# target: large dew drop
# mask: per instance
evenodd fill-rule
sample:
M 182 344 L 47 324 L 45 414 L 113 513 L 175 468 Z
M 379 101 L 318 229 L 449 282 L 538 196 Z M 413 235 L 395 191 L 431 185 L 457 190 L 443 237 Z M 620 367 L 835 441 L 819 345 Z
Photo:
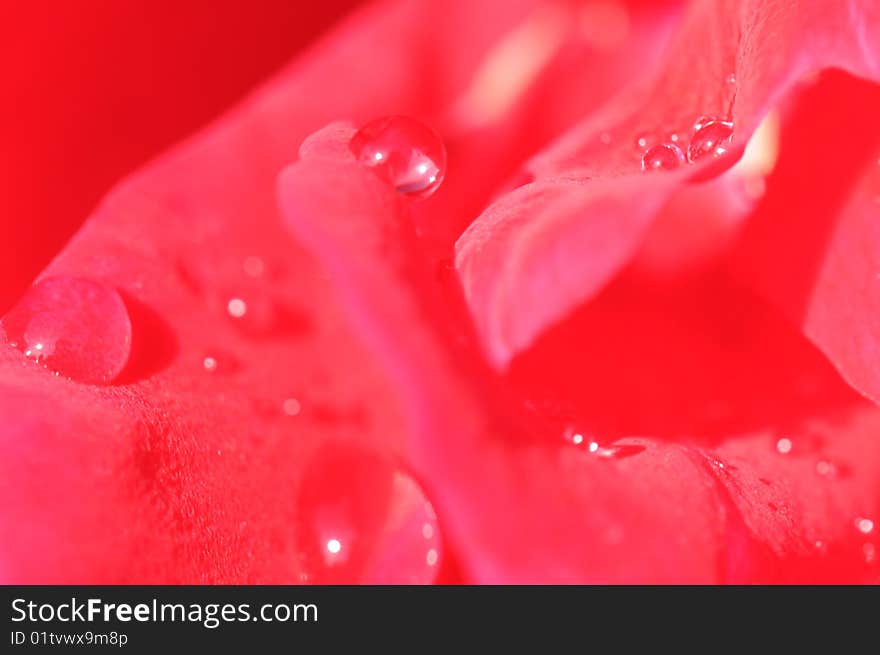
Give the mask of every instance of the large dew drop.
M 662 143 L 650 147 L 645 152 L 642 159 L 642 171 L 663 170 L 670 170 L 676 168 L 685 162 L 685 157 L 683 152 L 677 145 L 669 143 Z
M 374 120 L 363 126 L 351 139 L 350 147 L 358 161 L 374 169 L 378 175 L 392 185 L 398 193 L 415 198 L 424 198 L 432 194 L 440 185 L 445 174 L 447 158 L 444 144 L 438 135 L 428 127 L 410 118 L 399 116 L 392 116 Z
M 320 451 L 308 465 L 296 503 L 297 531 L 296 543 L 301 582 L 317 584 L 431 584 L 436 576 L 441 556 L 441 543 L 435 512 L 420 487 L 410 475 L 389 461 L 373 454 L 338 443 Z
M 695 131 L 688 148 L 688 158 L 692 163 L 706 156 L 719 157 L 725 153 L 733 134 L 733 123 L 725 120 L 702 117 L 695 123 Z
M 124 302 L 116 291 L 94 281 L 70 276 L 60 276 L 42 280 L 33 286 L 2 320 L 8 342 L 30 358 L 41 363 L 51 370 L 80 382 L 95 384 L 109 384 L 120 374 L 129 358 L 131 346 L 131 322 Z

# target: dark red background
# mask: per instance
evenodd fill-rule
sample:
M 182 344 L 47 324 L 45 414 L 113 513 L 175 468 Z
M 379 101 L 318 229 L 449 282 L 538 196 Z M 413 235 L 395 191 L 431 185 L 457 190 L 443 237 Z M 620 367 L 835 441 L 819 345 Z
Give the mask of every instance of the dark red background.
M 0 3 L 0 79 L 3 95 L 0 112 L 0 275 L 0 312 L 6 309 L 19 290 L 26 286 L 76 229 L 102 195 L 122 176 L 221 112 L 352 8 L 360 0 L 322 0 L 316 3 L 299 0 L 181 0 L 37 0 L 32 2 Z

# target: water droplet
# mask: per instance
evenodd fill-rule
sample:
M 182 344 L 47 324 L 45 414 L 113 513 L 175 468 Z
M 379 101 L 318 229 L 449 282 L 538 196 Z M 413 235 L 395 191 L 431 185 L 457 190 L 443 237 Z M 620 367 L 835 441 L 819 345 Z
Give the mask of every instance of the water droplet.
M 299 401 L 295 398 L 288 398 L 283 401 L 282 405 L 282 409 L 285 415 L 290 416 L 296 416 L 300 413 L 301 409 L 301 405 Z
M 776 450 L 781 454 L 788 454 L 791 452 L 793 445 L 791 440 L 787 438 L 780 438 L 776 443 Z
M 441 545 L 436 516 L 424 493 L 412 477 L 389 461 L 374 454 L 337 443 L 332 447 L 325 447 L 314 457 L 307 468 L 296 503 L 297 529 L 296 544 L 301 570 L 313 584 L 429 584 L 434 580 L 441 555 Z
M 737 81 L 736 75 L 734 73 L 730 73 L 726 78 L 726 82 L 731 85 L 735 85 Z
M 643 152 L 649 145 L 653 145 L 653 139 L 650 134 L 643 133 L 636 136 L 635 141 L 635 145 L 639 152 Z
M 206 356 L 203 361 L 203 366 L 206 371 L 211 372 L 216 371 L 218 364 L 215 358 L 210 356 Z
M 733 471 L 737 470 L 735 466 L 728 464 L 724 462 L 714 455 L 706 453 L 702 453 L 704 457 L 714 473 L 728 475 Z
M 350 143 L 350 147 L 358 161 L 372 168 L 399 193 L 416 198 L 426 198 L 436 190 L 444 178 L 447 159 L 445 147 L 439 136 L 432 130 L 418 121 L 403 116 L 392 116 L 374 120 L 366 124 L 355 134 Z
M 680 140 L 680 136 L 676 133 L 672 133 L 669 137 L 670 141 L 674 143 L 676 143 Z
M 676 145 L 668 143 L 662 143 L 650 147 L 644 154 L 642 160 L 642 171 L 659 170 L 668 170 L 676 168 L 685 162 L 685 156 L 681 149 Z
M 874 521 L 868 518 L 860 517 L 855 520 L 856 529 L 863 534 L 868 534 L 872 532 L 874 528 Z
M 688 159 L 693 162 L 707 155 L 718 157 L 725 153 L 729 142 L 733 134 L 733 122 L 716 119 L 709 119 L 704 122 L 702 118 L 698 120 L 699 128 L 695 123 L 696 131 L 688 148 Z
M 874 562 L 876 558 L 876 549 L 873 543 L 866 543 L 862 545 L 862 550 L 865 560 L 865 562 L 869 564 Z
M 821 460 L 816 463 L 816 473 L 821 476 L 831 479 L 837 477 L 838 470 L 836 465 L 829 461 Z
M 42 280 L 29 289 L 19 302 L 1 320 L 10 342 L 27 356 L 38 361 L 53 371 L 81 382 L 95 384 L 108 384 L 118 376 L 129 359 L 131 347 L 131 322 L 126 306 L 118 293 L 102 284 L 82 278 L 61 276 Z

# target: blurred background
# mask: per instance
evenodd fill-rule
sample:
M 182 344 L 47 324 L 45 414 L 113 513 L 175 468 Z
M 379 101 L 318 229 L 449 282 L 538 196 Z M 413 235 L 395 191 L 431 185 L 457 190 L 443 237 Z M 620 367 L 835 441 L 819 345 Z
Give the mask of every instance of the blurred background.
M 0 223 L 0 314 L 79 226 L 104 193 L 120 178 L 220 113 L 351 10 L 363 0 L 148 0 L 37 0 L 25 2 L 0 1 Z

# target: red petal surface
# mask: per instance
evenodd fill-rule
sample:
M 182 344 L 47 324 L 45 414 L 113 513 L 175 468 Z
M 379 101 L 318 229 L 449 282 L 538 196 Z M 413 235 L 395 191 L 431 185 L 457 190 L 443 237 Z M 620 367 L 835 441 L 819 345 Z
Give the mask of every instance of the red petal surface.
M 451 339 L 443 316 L 449 309 L 440 286 L 414 246 L 415 233 L 406 207 L 365 168 L 338 158 L 313 158 L 289 168 L 280 179 L 281 206 L 296 235 L 324 261 L 341 291 L 360 334 L 377 350 L 399 388 L 409 417 L 413 443 L 410 455 L 440 515 L 441 522 L 471 579 L 482 582 L 605 580 L 706 580 L 715 577 L 721 531 L 709 523 L 713 505 L 702 473 L 679 448 L 652 450 L 618 466 L 584 459 L 579 452 L 560 448 L 557 442 L 544 443 L 516 422 L 517 407 L 475 363 L 469 342 Z M 638 542 L 643 559 L 621 561 L 621 541 L 627 529 Z M 333 180 L 347 179 L 347 194 L 339 194 Z M 676 531 L 682 545 L 670 548 L 667 539 Z M 643 475 L 658 468 L 662 475 Z
M 880 396 L 878 348 L 880 329 L 878 322 L 880 255 L 876 222 L 880 211 L 880 129 L 875 125 L 880 106 L 880 90 L 874 85 L 833 74 L 804 91 L 782 137 L 781 157 L 775 172 L 768 181 L 768 194 L 747 226 L 736 252 L 735 272 L 784 311 L 827 356 L 851 385 L 876 401 Z M 798 248 L 784 247 L 791 235 L 796 235 Z
M 664 292 L 653 288 L 656 301 L 629 282 L 550 335 L 513 369 L 504 384 L 468 364 L 467 342 L 449 340 L 442 317 L 449 307 L 418 253 L 410 214 L 386 186 L 327 147 L 328 156 L 309 157 L 281 175 L 281 205 L 297 237 L 322 258 L 340 288 L 358 330 L 384 360 L 405 401 L 414 440 L 411 457 L 424 479 L 468 576 L 481 582 L 662 581 L 721 582 L 874 580 L 878 572 L 866 555 L 874 542 L 855 523 L 877 513 L 879 451 L 868 439 L 880 418 L 880 412 L 847 389 L 814 350 L 752 298 L 734 292 L 718 279 Z M 563 429 L 549 420 L 545 402 L 576 408 L 566 419 L 598 433 L 606 444 L 598 454 L 562 443 Z M 523 417 L 516 403 L 525 398 L 544 406 L 537 421 Z M 339 195 L 331 181 L 343 177 L 350 181 L 349 194 Z M 344 137 L 337 127 L 315 136 L 315 141 Z M 779 377 L 765 377 L 768 365 L 780 370 Z
M 303 579 L 297 559 L 297 499 L 309 454 L 330 438 L 356 439 L 361 446 L 392 458 L 406 437 L 382 374 L 341 322 L 326 279 L 309 257 L 281 233 L 273 192 L 276 173 L 295 157 L 301 141 L 314 128 L 339 116 L 362 121 L 392 111 L 426 118 L 443 130 L 458 171 L 479 171 L 485 187 L 471 193 L 472 174 L 451 176 L 434 206 L 470 201 L 475 208 L 520 157 L 622 84 L 637 64 L 622 50 L 598 50 L 570 26 L 568 4 L 551 11 L 549 26 L 567 28 L 550 40 L 545 67 L 506 94 L 508 105 L 486 109 L 481 67 L 509 69 L 509 47 L 493 50 L 512 29 L 525 26 L 526 40 L 546 30 L 540 1 L 452 3 L 441 13 L 421 2 L 381 2 L 357 14 L 290 67 L 257 96 L 197 138 L 126 182 L 108 198 L 43 276 L 84 276 L 121 292 L 132 322 L 132 358 L 115 386 L 104 389 L 79 386 L 26 361 L 13 349 L 2 349 L 0 372 L 3 436 L 2 481 L 6 506 L 0 517 L 3 580 L 14 582 L 291 582 Z M 630 36 L 647 50 L 667 29 L 650 6 L 632 17 Z M 525 138 L 509 138 L 550 98 L 569 97 Z M 432 220 L 439 211 L 424 216 L 426 226 L 437 225 L 436 241 L 447 251 L 460 230 Z M 552 80 L 569 80 L 581 68 L 592 77 L 560 89 Z M 285 407 L 302 407 L 295 417 Z
M 328 27 L 343 12 L 358 4 L 360 0 L 330 0 L 305 5 L 284 0 L 263 0 L 258 7 L 242 0 L 155 0 L 148 3 L 91 2 L 86 11 L 79 3 L 5 3 L 0 11 L 0 83 L 5 97 L 16 99 L 0 106 L 0 177 L 0 223 L 4 229 L 0 247 L 0 312 L 5 312 L 76 231 L 108 188 L 136 167 L 219 114 Z
M 752 297 L 730 287 L 722 275 L 666 287 L 633 275 L 601 290 L 636 251 L 653 218 L 696 169 L 665 175 L 629 175 L 645 89 L 637 89 L 531 162 L 539 181 L 501 198 L 460 242 L 458 262 L 483 343 L 472 334 L 461 292 L 443 264 L 456 237 L 504 179 L 522 180 L 515 164 L 636 74 L 640 53 L 655 52 L 666 31 L 651 8 L 630 8 L 627 47 L 602 51 L 595 39 L 570 30 L 578 3 L 486 2 L 452 3 L 442 15 L 419 2 L 383 2 L 356 16 L 243 107 L 115 191 L 44 275 L 85 275 L 121 292 L 132 320 L 132 359 L 115 387 L 90 387 L 50 375 L 11 349 L 0 350 L 0 495 L 0 575 L 9 582 L 302 582 L 302 545 L 315 529 L 299 505 L 323 479 L 311 466 L 329 444 L 353 444 L 411 471 L 435 508 L 450 558 L 437 580 L 567 582 L 876 581 L 875 545 L 880 459 L 875 439 L 879 411 L 846 387 L 815 350 Z M 842 65 L 864 75 L 875 28 L 853 3 L 792 12 L 789 3 L 694 3 L 670 61 L 681 63 L 687 46 L 700 63 L 670 67 L 653 84 L 658 120 L 691 119 L 686 98 L 702 113 L 721 110 L 715 73 L 735 67 L 741 90 L 734 103 L 739 146 L 795 75 L 813 66 Z M 450 150 L 450 176 L 434 198 L 411 209 L 347 152 L 353 126 L 337 123 L 308 140 L 280 179 L 281 214 L 301 245 L 286 238 L 276 206 L 275 179 L 309 131 L 338 118 L 365 119 L 393 112 L 414 115 L 439 128 Z M 516 89 L 483 87 L 485 69 L 510 70 L 508 37 L 544 58 Z M 533 343 L 502 378 L 480 356 L 486 342 L 495 365 Z M 543 331 L 585 298 L 584 291 L 602 296 L 550 331 Z M 357 504 L 356 514 L 383 528 L 380 506 Z M 571 427 L 585 432 L 587 449 L 563 442 Z M 798 65 L 777 56 L 779 44 L 801 44 L 789 49 Z M 387 489 L 377 482 L 374 500 L 388 503 Z
M 727 117 L 736 125 L 728 166 L 764 115 L 806 72 L 837 66 L 874 79 L 880 74 L 876 43 L 880 42 L 880 9 L 876 3 L 813 3 L 808 6 L 782 1 L 718 1 L 692 3 L 672 46 L 656 72 L 589 118 L 527 164 L 537 182 L 487 209 L 458 240 L 456 261 L 474 317 L 492 361 L 502 367 L 546 328 L 603 287 L 631 259 L 660 205 L 689 178 L 717 173 L 719 163 L 699 163 L 709 170 L 687 167 L 671 174 L 642 175 L 635 142 L 645 132 L 662 140 L 672 134 L 689 136 L 694 121 L 701 115 Z M 727 82 L 733 73 L 736 84 Z
M 133 357 L 118 386 L 102 389 L 81 387 L 28 362 L 16 350 L 0 348 L 0 422 L 3 428 L 2 486 L 5 502 L 0 521 L 4 580 L 11 582 L 294 582 L 300 580 L 296 554 L 296 494 L 308 454 L 329 438 L 356 439 L 360 445 L 392 457 L 403 439 L 392 398 L 372 362 L 341 323 L 324 275 L 282 232 L 274 198 L 274 178 L 312 128 L 338 115 L 368 118 L 391 108 L 418 115 L 462 86 L 484 50 L 534 3 L 514 4 L 495 21 L 472 20 L 499 5 L 495 2 L 459 4 L 438 21 L 423 3 L 390 2 L 362 11 L 278 78 L 267 89 L 194 142 L 161 159 L 114 192 L 43 275 L 82 275 L 121 291 L 132 319 Z M 425 86 L 424 69 L 437 50 L 450 53 Z M 284 400 L 296 398 L 303 408 L 297 417 L 284 414 Z M 237 320 L 227 311 L 233 299 L 242 300 L 248 311 Z

